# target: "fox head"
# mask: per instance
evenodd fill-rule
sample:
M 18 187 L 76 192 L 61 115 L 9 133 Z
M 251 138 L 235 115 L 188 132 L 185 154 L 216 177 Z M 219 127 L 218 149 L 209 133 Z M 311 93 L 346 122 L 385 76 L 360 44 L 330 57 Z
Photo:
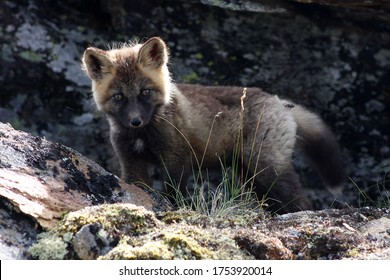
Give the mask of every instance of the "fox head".
M 138 44 L 131 46 L 125 46 L 107 51 L 92 47 L 86 49 L 82 59 L 83 67 L 88 76 L 92 81 L 92 85 L 93 97 L 98 109 L 106 114 L 112 120 L 118 124 L 127 128 L 140 128 L 146 126 L 160 108 L 170 102 L 170 77 L 167 65 L 168 59 L 168 52 L 165 44 L 158 36 L 150 39 L 143 44 Z

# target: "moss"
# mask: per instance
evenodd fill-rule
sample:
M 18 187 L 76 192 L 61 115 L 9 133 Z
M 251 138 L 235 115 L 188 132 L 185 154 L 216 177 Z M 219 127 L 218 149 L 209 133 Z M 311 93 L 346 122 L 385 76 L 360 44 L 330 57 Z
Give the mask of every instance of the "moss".
M 231 233 L 227 230 L 218 229 L 211 226 L 205 229 L 194 226 L 184 225 L 173 227 L 168 231 L 162 232 L 161 237 L 174 253 L 175 259 L 246 259 L 251 258 L 240 250 L 230 234 Z
M 192 259 L 215 259 L 216 255 L 206 247 L 202 247 L 201 244 L 192 238 L 180 233 L 166 233 L 163 237 L 164 242 L 170 247 L 173 252 L 176 259 L 183 259 L 187 260 Z
M 64 259 L 68 252 L 67 249 L 67 245 L 60 237 L 53 235 L 49 233 L 42 233 L 39 237 L 38 243 L 30 247 L 28 251 L 35 258 L 42 260 L 60 260 Z
M 11 125 L 15 130 L 19 130 L 23 129 L 24 125 L 22 121 L 18 118 L 14 118 L 16 119 L 9 120 L 9 122 Z
M 168 246 L 160 240 L 156 241 L 149 242 L 137 247 L 131 245 L 125 242 L 122 242 L 112 250 L 106 255 L 98 258 L 104 260 L 162 260 L 170 260 L 174 258 L 173 253 L 169 250 Z
M 74 255 L 73 251 L 68 253 L 66 243 L 72 243 L 74 236 L 84 225 L 97 223 L 112 236 L 140 236 L 159 227 L 159 222 L 154 216 L 154 214 L 146 210 L 142 207 L 138 207 L 131 204 L 112 204 L 110 205 L 103 205 L 91 207 L 87 207 L 78 211 L 68 213 L 60 223 L 48 233 L 44 234 L 37 244 L 30 248 L 30 253 L 35 257 L 41 259 L 63 259 L 69 253 L 70 256 Z
M 97 223 L 107 234 L 107 240 L 113 240 L 107 243 L 105 249 L 98 253 L 94 258 L 105 259 L 185 259 L 246 259 L 251 258 L 237 246 L 228 229 L 223 230 L 210 225 L 206 228 L 200 227 L 204 219 L 189 211 L 168 212 L 161 216 L 165 223 L 156 219 L 155 215 L 142 207 L 138 207 L 131 204 L 113 204 L 90 207 L 77 211 L 68 213 L 60 223 L 46 236 L 39 241 L 31 250 L 35 257 L 48 259 L 64 257 L 72 258 L 78 255 L 73 246 L 65 246 L 73 243 L 74 238 L 83 226 Z M 49 250 L 55 250 L 56 254 Z
M 246 259 L 251 258 L 246 255 L 236 246 L 234 241 L 228 236 L 222 233 L 210 232 L 207 230 L 196 229 L 184 224 L 180 226 L 172 226 L 168 227 L 162 231 L 156 231 L 146 235 L 136 238 L 131 238 L 125 237 L 117 246 L 104 256 L 99 259 L 150 259 L 169 260 L 173 259 L 188 260 L 215 259 Z
M 199 77 L 197 73 L 196 72 L 192 72 L 188 74 L 183 76 L 183 78 L 182 76 L 183 82 L 188 83 L 194 83 L 198 81 L 199 81 Z
M 194 219 L 198 219 L 196 218 L 200 215 L 196 213 L 195 212 L 184 209 L 180 209 L 175 211 L 170 211 L 163 213 L 161 217 L 161 221 L 167 224 L 174 224 L 179 223 L 184 221 L 188 222 Z
M 253 224 L 257 224 L 260 220 L 264 220 L 270 217 L 269 215 L 262 210 L 255 210 L 247 209 L 245 213 L 238 212 L 234 214 L 218 217 L 208 215 L 199 213 L 198 212 L 186 209 L 180 209 L 175 211 L 169 211 L 164 213 L 160 216 L 160 220 L 165 223 L 168 224 L 186 223 L 190 225 L 207 226 L 214 226 L 220 228 L 229 228 L 234 226 L 249 227 Z
M 1 48 L 1 58 L 3 61 L 12 62 L 14 61 L 13 55 L 12 51 L 13 52 L 11 45 L 5 44 L 3 44 Z M 0 36 L 2 37 L 1 33 Z
M 202 60 L 204 57 L 202 53 L 196 53 L 195 55 L 194 53 L 194 58 L 198 60 Z
M 358 257 L 360 254 L 360 248 L 356 247 L 355 248 L 351 248 L 351 250 L 347 251 L 345 255 L 345 258 L 349 258 L 353 259 Z
M 76 233 L 83 225 L 94 223 L 100 223 L 104 229 L 111 231 L 113 230 L 122 231 L 127 234 L 134 235 L 144 234 L 149 230 L 159 225 L 159 221 L 155 218 L 153 213 L 146 210 L 142 207 L 138 207 L 131 204 L 110 204 L 108 205 L 104 205 L 91 207 L 87 207 L 79 211 L 69 213 L 59 225 L 55 230 L 62 236 L 65 232 L 71 232 Z
M 19 54 L 21 58 L 25 59 L 26 60 L 34 63 L 38 63 L 43 61 L 43 55 L 35 52 L 28 51 L 24 51 Z

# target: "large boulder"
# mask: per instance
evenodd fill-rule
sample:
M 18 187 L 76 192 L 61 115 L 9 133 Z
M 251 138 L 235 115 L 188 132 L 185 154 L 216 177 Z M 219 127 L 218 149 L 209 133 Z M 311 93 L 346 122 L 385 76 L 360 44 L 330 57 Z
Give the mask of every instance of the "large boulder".
M 139 206 L 150 211 L 161 211 L 169 209 L 169 204 L 153 192 L 148 192 L 134 185 L 128 184 L 111 174 L 89 159 L 68 147 L 22 132 L 14 130 L 10 125 L 0 123 L 0 215 L 1 219 L 0 228 L 0 257 L 6 259 L 25 258 L 25 248 L 29 246 L 35 241 L 37 233 L 51 229 L 62 219 L 65 214 L 90 206 L 103 204 L 128 203 Z

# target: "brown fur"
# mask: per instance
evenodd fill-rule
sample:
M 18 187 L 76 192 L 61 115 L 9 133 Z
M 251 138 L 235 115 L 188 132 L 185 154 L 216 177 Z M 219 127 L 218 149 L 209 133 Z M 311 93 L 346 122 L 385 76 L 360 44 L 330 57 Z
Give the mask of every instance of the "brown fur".
M 292 154 L 297 142 L 302 148 L 327 185 L 333 187 L 342 184 L 345 176 L 340 151 L 333 135 L 319 117 L 301 107 L 268 94 L 257 88 L 244 89 L 239 87 L 207 87 L 196 85 L 175 84 L 171 82 L 167 66 L 168 54 L 165 43 L 160 38 L 152 38 L 145 43 L 106 51 L 88 47 L 83 57 L 84 68 L 92 81 L 92 87 L 95 101 L 99 110 L 105 113 L 110 125 L 110 139 L 120 163 L 122 177 L 129 182 L 140 181 L 150 183 L 147 172 L 148 163 L 160 164 L 165 167 L 169 176 L 184 187 L 195 163 L 204 168 L 216 168 L 220 166 L 219 157 L 230 157 L 239 140 L 243 152 L 244 166 L 255 179 L 256 191 L 260 197 L 266 193 L 270 197 L 275 209 L 281 208 L 283 212 L 310 209 L 311 204 L 304 194 L 297 175 L 292 166 Z

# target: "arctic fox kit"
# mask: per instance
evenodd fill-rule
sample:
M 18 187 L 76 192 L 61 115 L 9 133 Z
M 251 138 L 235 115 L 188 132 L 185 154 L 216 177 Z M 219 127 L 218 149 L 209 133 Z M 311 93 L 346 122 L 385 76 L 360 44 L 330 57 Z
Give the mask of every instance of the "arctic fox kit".
M 92 83 L 93 97 L 99 111 L 104 112 L 110 127 L 110 140 L 121 167 L 121 176 L 125 181 L 151 183 L 147 170 L 148 163 L 158 163 L 166 170 L 166 174 L 184 189 L 193 170 L 194 158 L 202 160 L 202 168 L 220 168 L 219 157 L 232 155 L 239 138 L 242 152 L 243 166 L 249 173 L 248 178 L 253 178 L 256 192 L 260 198 L 266 193 L 274 209 L 279 209 L 283 212 L 311 209 L 311 203 L 305 195 L 292 163 L 292 155 L 296 145 L 300 147 L 327 187 L 333 188 L 341 185 L 346 177 L 339 147 L 331 131 L 318 116 L 310 112 L 301 106 L 266 93 L 258 88 L 250 88 L 194 85 L 173 83 L 167 66 L 168 60 L 168 51 L 164 42 L 156 36 L 141 44 L 127 45 L 106 51 L 91 47 L 86 50 L 82 58 L 83 66 Z

